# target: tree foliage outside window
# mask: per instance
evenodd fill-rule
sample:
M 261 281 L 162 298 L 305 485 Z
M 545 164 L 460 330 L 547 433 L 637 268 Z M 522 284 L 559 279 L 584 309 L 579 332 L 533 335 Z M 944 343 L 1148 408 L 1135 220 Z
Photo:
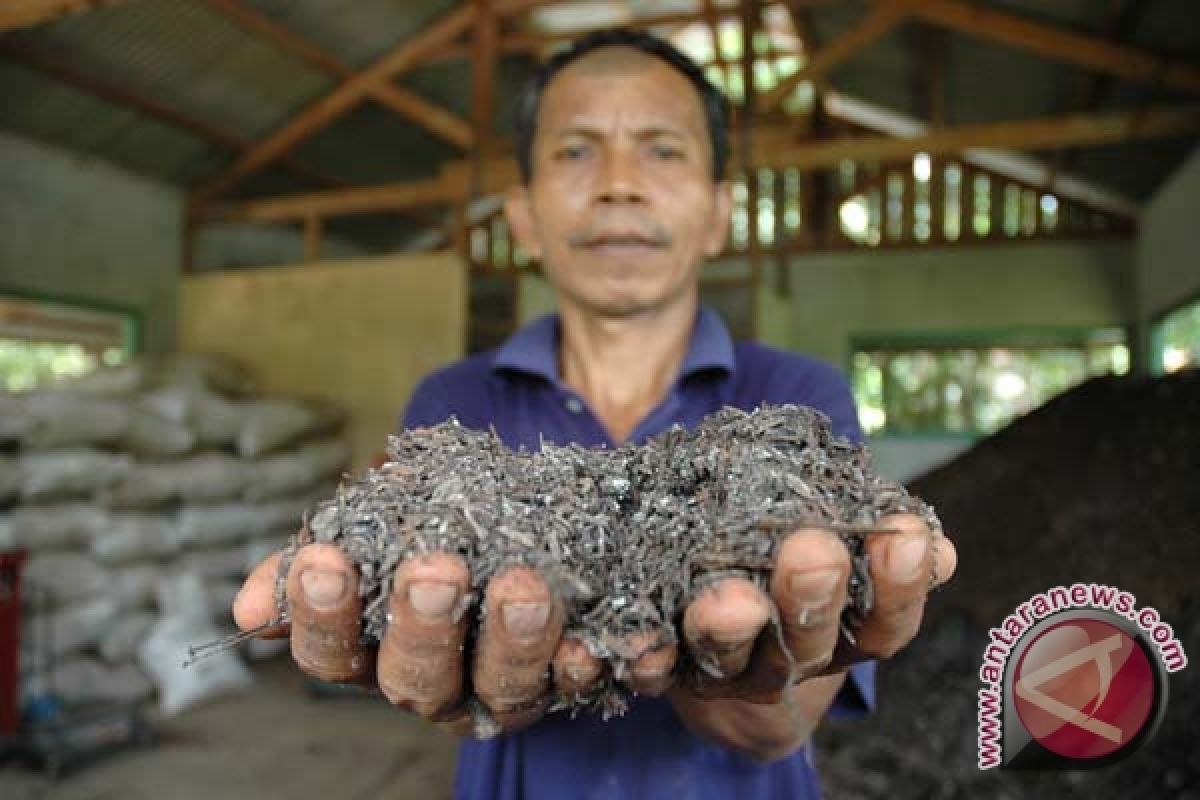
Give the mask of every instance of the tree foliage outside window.
M 1158 357 L 1157 368 L 1163 372 L 1169 373 L 1188 368 L 1200 367 L 1200 299 L 1165 316 L 1158 326 L 1155 337 Z
M 85 374 L 101 365 L 115 366 L 128 360 L 135 351 L 137 342 L 136 318 L 128 312 L 83 307 L 60 302 L 0 295 L 0 391 L 25 391 L 66 378 Z
M 0 338 L 0 389 L 11 391 L 22 391 L 51 383 L 66 378 L 86 374 L 102 364 L 113 366 L 124 363 L 129 355 L 123 348 L 117 347 L 108 348 L 100 352 L 90 350 L 77 343 L 41 342 Z
M 992 433 L 1063 391 L 1091 377 L 1109 373 L 1124 374 L 1129 368 L 1129 354 L 1120 330 L 1102 330 L 1076 341 L 994 344 L 869 345 L 856 348 L 852 361 L 851 377 L 863 429 L 869 434 L 954 434 L 977 435 Z

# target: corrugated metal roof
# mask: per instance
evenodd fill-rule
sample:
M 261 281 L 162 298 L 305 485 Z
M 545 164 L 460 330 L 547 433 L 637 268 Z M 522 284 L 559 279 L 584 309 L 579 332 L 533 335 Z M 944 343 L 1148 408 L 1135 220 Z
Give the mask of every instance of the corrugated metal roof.
M 335 79 L 212 10 L 203 0 L 134 0 L 4 36 L 2 40 L 112 85 L 125 88 L 235 136 L 252 140 L 271 132 L 335 86 Z M 0 57 L 0 128 L 106 159 L 178 185 L 196 185 L 232 161 L 233 153 L 197 135 L 112 104 Z M 1088 82 L 1088 73 L 971 36 L 948 35 L 946 75 L 947 124 L 969 123 L 1061 113 Z M 293 158 L 316 170 L 353 183 L 374 183 L 430 175 L 444 159 L 462 156 L 455 147 L 372 103 L 366 103 L 298 147 Z M 403 0 L 241 0 L 246 5 L 319 46 L 350 67 L 364 66 L 456 4 L 454 0 L 414 3 Z M 892 32 L 832 71 L 832 81 L 837 90 L 907 114 L 915 113 L 917 80 L 928 65 L 914 46 L 911 24 Z M 1196 60 L 1200 53 L 1200 4 L 1193 0 L 1130 0 L 1124 11 L 1136 22 L 1114 33 L 1119 40 L 1173 57 Z M 1081 152 L 1071 168 L 1097 183 L 1144 200 L 1196 138 L 1139 147 L 1135 165 L 1128 146 Z M 980 4 L 1084 32 L 1112 33 L 1111 7 L 1088 0 L 977 0 Z M 397 82 L 465 117 L 470 96 L 468 67 L 464 60 L 422 66 Z M 815 5 L 807 10 L 819 43 L 828 43 L 859 20 L 869 4 L 853 1 Z M 510 102 L 531 66 L 524 58 L 508 57 L 498 70 L 497 131 L 501 137 L 511 132 Z M 1113 79 L 1101 88 L 1100 108 L 1136 108 L 1180 96 Z M 277 168 L 242 184 L 235 194 L 318 188 L 313 181 Z M 660 13 L 695 2 L 682 0 L 668 7 L 641 0 L 628 6 L 641 14 Z

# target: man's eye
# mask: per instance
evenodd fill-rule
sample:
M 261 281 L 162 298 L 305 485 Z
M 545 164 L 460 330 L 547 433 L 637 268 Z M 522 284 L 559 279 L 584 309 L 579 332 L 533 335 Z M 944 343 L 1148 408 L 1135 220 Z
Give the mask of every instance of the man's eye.
M 652 150 L 655 157 L 664 160 L 678 160 L 683 158 L 683 151 L 676 147 L 669 145 L 658 144 L 653 146 Z
M 570 145 L 559 148 L 555 153 L 556 160 L 578 160 L 586 155 L 586 148 L 581 145 Z

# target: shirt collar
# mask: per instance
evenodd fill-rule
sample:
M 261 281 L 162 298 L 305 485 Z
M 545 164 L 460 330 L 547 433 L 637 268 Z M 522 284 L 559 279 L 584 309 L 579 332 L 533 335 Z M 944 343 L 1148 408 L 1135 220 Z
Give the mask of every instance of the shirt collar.
M 560 383 L 558 363 L 559 318 L 557 314 L 548 314 L 524 326 L 513 334 L 495 353 L 492 363 L 493 370 L 510 369 L 539 376 L 556 385 Z M 687 352 L 680 370 L 680 380 L 701 371 L 712 369 L 732 373 L 735 367 L 733 342 L 726 326 L 717 313 L 706 306 L 701 306 L 692 332 Z

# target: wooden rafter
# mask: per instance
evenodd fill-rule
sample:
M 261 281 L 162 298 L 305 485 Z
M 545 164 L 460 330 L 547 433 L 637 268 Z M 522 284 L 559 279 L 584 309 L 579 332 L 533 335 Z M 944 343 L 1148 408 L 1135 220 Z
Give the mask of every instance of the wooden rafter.
M 0 5 L 0 32 L 39 25 L 61 18 L 129 1 L 127 0 L 5 0 Z
M 1091 73 L 1078 78 L 1071 93 L 1064 92 L 1064 99 L 1061 104 L 1063 113 L 1081 112 L 1094 109 L 1114 79 L 1112 75 Z M 1128 37 L 1135 28 L 1139 17 L 1144 12 L 1145 4 L 1134 0 L 1110 0 L 1110 5 L 1103 26 L 1103 34 L 1107 39 L 1118 43 L 1122 37 Z M 1071 157 L 1078 151 L 1064 148 L 1056 151 L 1048 157 L 1047 185 L 1051 185 L 1059 173 L 1070 168 Z
M 191 199 L 198 205 L 203 205 L 236 185 L 241 179 L 282 156 L 356 106 L 366 97 L 371 89 L 418 63 L 425 54 L 462 34 L 474 20 L 474 6 L 464 4 L 443 15 L 425 30 L 394 48 L 367 68 L 352 75 L 279 128 L 256 143 L 230 166 L 195 190 Z
M 270 41 L 281 49 L 329 76 L 341 80 L 350 79 L 354 74 L 353 68 L 305 38 L 238 0 L 202 0 L 208 7 L 248 31 Z M 472 145 L 470 126 L 457 115 L 411 91 L 386 83 L 382 83 L 369 90 L 368 95 L 384 106 L 442 138 L 464 149 Z
M 969 4 L 955 0 L 921 0 L 912 4 L 911 13 L 924 20 L 968 35 L 992 40 L 1037 54 L 1048 59 L 1072 64 L 1132 81 L 1162 85 L 1187 92 L 1200 93 L 1200 66 L 1168 60 L 1143 50 L 1049 25 L 979 4 Z
M 880 0 L 855 24 L 809 57 L 803 68 L 790 76 L 760 98 L 758 107 L 765 111 L 776 107 L 801 83 L 824 73 L 889 32 L 910 14 L 910 3 L 898 0 Z
M 498 18 L 494 12 L 492 0 L 470 0 L 476 5 L 477 17 L 472 44 L 473 50 L 471 84 L 472 101 L 471 105 L 472 115 L 471 126 L 477 152 L 486 152 L 489 148 L 489 142 L 492 131 L 495 106 L 495 76 L 498 56 L 499 38 Z
M 865 136 L 810 142 L 789 148 L 774 148 L 762 155 L 766 166 L 790 166 L 802 169 L 835 166 L 843 160 L 860 161 L 884 161 L 907 158 L 921 152 L 934 156 L 951 154 L 974 148 L 993 148 L 1015 150 L 1034 150 L 1065 146 L 1097 146 L 1151 138 L 1188 134 L 1200 131 L 1200 107 L 1148 109 L 1144 111 L 1065 115 L 1014 121 L 966 125 L 933 130 L 916 137 Z
M 190 200 L 199 209 L 233 187 L 243 178 L 282 156 L 353 108 L 380 86 L 426 59 L 430 55 L 461 36 L 476 21 L 476 8 L 469 3 L 457 7 L 442 15 L 421 32 L 400 43 L 370 65 L 342 81 L 338 86 L 310 105 L 278 129 L 257 142 L 230 166 L 194 190 Z M 496 9 L 499 15 L 514 14 L 545 2 L 545 0 L 497 0 Z
M 251 144 L 247 139 L 160 102 L 111 83 L 48 57 L 9 39 L 2 39 L 0 43 L 0 56 L 26 67 L 73 88 L 94 96 L 116 106 L 127 108 L 168 125 L 185 131 L 223 149 L 236 153 L 244 152 Z M 348 182 L 312 168 L 292 158 L 286 157 L 279 160 L 280 166 L 297 175 L 327 187 L 345 187 Z
M 292 195 L 235 203 L 208 206 L 198 213 L 204 220 L 214 221 L 273 223 L 305 220 L 314 217 L 330 217 L 406 210 L 447 204 L 465 198 L 465 192 L 459 182 L 444 177 L 369 187 L 358 187 L 328 192 Z
M 1038 149 L 1066 146 L 1093 146 L 1200 132 L 1200 107 L 1150 109 L 1140 112 L 1081 114 L 944 128 L 913 137 L 863 136 L 826 140 L 795 142 L 787 130 L 759 129 L 755 135 L 753 160 L 758 166 L 777 168 L 819 169 L 835 166 L 844 159 L 883 162 L 907 159 L 921 151 L 933 156 L 956 154 L 972 148 Z M 471 164 L 462 161 L 445 164 L 440 178 L 359 189 L 351 189 L 229 204 L 207 210 L 207 218 L 252 221 L 302 220 L 311 215 L 328 216 L 396 210 L 458 202 L 466 199 L 470 185 Z M 481 176 L 485 192 L 500 191 L 518 178 L 511 157 L 491 157 L 485 163 Z
M 914 114 L 933 127 L 940 127 L 946 123 L 946 105 L 947 47 L 946 30 L 925 25 L 912 25 L 907 42 L 914 67 L 912 89 Z

